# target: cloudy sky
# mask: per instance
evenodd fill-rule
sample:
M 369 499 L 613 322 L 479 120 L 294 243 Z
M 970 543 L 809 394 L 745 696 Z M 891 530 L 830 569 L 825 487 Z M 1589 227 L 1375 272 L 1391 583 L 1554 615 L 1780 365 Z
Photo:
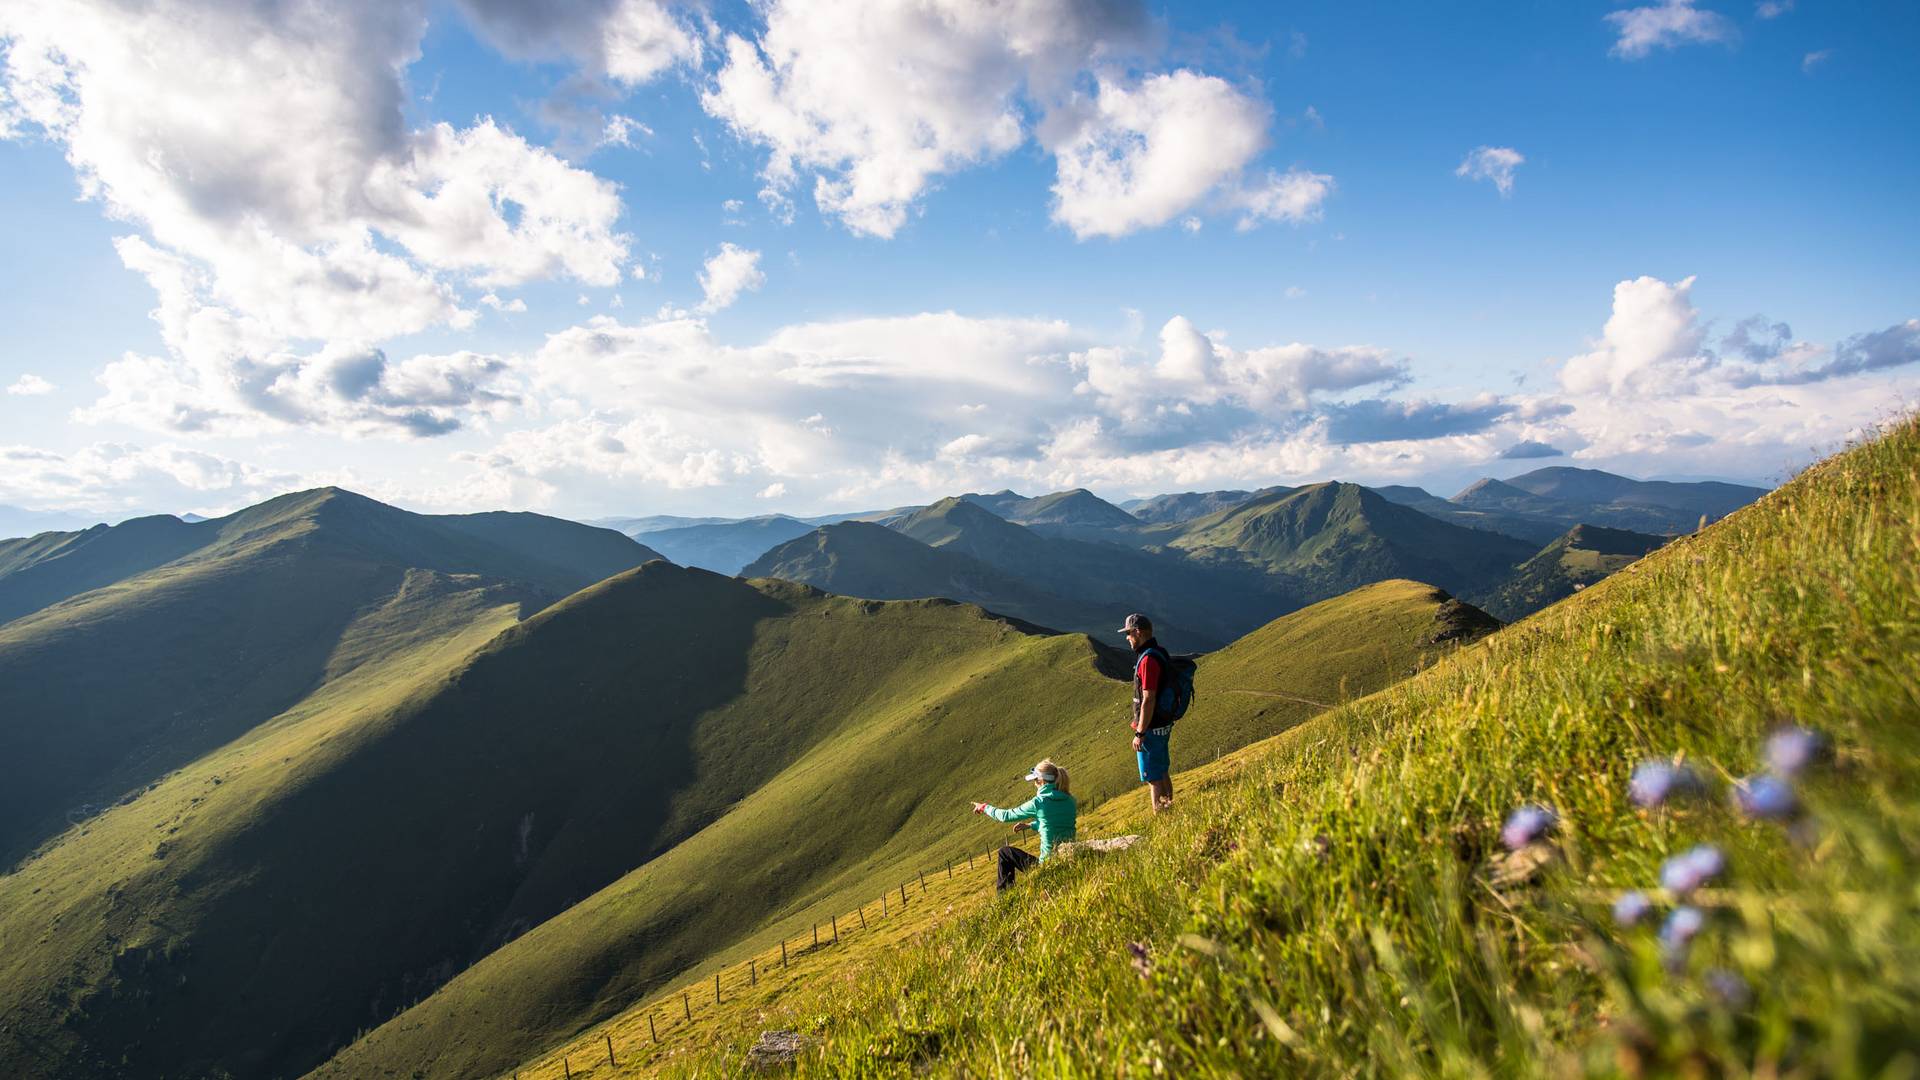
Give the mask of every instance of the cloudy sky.
M 1774 480 L 1897 411 L 1920 389 L 1919 9 L 1907 2 L 1667 0 L 1517 4 L 1142 4 L 1122 0 L 10 0 L 0 6 L 0 505 L 100 515 L 227 510 L 285 490 L 334 482 L 417 509 L 533 508 L 566 515 L 817 512 L 914 502 L 961 490 L 1090 487 L 1108 497 L 1339 478 L 1425 484 L 1446 495 L 1473 478 L 1562 463 L 1648 475 Z

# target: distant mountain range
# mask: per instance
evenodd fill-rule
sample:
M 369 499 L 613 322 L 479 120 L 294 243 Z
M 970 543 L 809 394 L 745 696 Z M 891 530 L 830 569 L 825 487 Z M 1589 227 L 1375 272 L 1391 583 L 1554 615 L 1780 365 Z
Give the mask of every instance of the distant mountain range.
M 1614 573 L 1669 542 L 1670 538 L 1588 525 L 1577 525 L 1515 569 L 1506 581 L 1493 590 L 1474 598 L 1480 607 L 1503 620 L 1512 621 L 1539 610 Z

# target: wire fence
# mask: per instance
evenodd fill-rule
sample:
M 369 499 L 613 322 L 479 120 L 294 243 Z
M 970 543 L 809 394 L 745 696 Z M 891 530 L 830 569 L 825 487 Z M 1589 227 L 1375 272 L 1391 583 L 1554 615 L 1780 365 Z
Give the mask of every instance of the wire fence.
M 567 1046 L 511 1073 L 514 1080 L 548 1080 L 609 1075 L 606 1070 L 651 1062 L 658 1048 L 666 1047 L 733 1002 L 758 989 L 762 982 L 803 979 L 802 964 L 862 935 L 877 934 L 908 912 L 955 886 L 978 888 L 996 879 L 998 845 L 985 852 L 969 852 L 906 878 L 849 912 L 829 914 L 797 933 L 784 936 L 773 946 L 664 993 L 639 1007 L 627 1009 L 589 1033 L 574 1038 Z M 643 1013 L 644 1025 L 633 1019 Z

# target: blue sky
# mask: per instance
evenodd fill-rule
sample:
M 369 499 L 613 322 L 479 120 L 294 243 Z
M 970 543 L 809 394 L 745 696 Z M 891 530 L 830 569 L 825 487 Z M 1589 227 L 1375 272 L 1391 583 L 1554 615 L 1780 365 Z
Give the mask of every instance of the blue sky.
M 0 16 L 7 49 L 0 117 L 1 315 L 0 504 L 113 518 L 142 511 L 223 511 L 286 489 L 336 482 L 418 509 L 534 508 L 562 514 L 815 512 L 911 502 L 966 489 L 1089 486 L 1107 496 L 1324 479 L 1423 483 L 1446 495 L 1473 478 L 1565 463 L 1633 473 L 1775 479 L 1911 401 L 1920 364 L 1920 219 L 1910 179 L 1920 173 L 1920 11 L 1908 3 L 1541 3 L 1506 6 L 1067 3 L 1062 0 L 674 4 L 655 0 L 341 4 L 325 19 L 219 3 L 19 3 Z M 1521 442 L 1554 447 L 1553 457 L 1502 457 Z

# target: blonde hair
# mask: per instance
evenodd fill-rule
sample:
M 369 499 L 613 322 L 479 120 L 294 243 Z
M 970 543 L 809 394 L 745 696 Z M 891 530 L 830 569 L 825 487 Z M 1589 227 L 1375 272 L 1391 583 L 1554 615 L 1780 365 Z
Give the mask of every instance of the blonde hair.
M 1050 759 L 1045 759 L 1036 767 L 1036 771 L 1044 771 L 1050 767 L 1056 775 L 1053 783 L 1057 790 L 1064 794 L 1071 794 L 1070 787 L 1070 778 L 1067 770 Z

